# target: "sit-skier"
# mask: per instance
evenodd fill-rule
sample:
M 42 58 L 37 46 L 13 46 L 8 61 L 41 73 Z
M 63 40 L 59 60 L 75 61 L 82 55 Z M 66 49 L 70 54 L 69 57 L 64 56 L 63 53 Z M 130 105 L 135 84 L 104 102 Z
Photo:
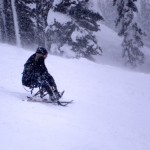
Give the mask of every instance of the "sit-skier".
M 42 89 L 48 93 L 49 94 L 49 98 L 51 101 L 55 101 L 59 99 L 61 97 L 57 89 L 57 87 L 53 77 L 49 74 L 44 62 L 47 57 L 48 53 L 46 49 L 42 47 L 38 47 L 35 53 L 31 56 L 29 58 L 25 64 L 24 67 L 22 79 L 22 83 L 23 85 L 32 89 L 37 88 Z

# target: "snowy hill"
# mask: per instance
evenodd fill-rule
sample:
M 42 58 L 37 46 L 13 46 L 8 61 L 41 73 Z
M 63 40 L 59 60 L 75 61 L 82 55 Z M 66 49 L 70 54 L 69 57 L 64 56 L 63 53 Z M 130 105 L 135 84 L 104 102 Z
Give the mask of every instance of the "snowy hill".
M 149 120 L 150 113 L 150 78 L 149 74 L 126 71 L 118 68 L 94 63 L 84 59 L 77 60 L 69 59 L 65 59 L 58 57 L 49 55 L 46 61 L 46 64 L 49 71 L 54 77 L 60 91 L 64 89 L 66 90 L 64 97 L 64 99 L 74 99 L 74 103 L 65 108 L 48 104 L 31 103 L 31 102 L 22 101 L 29 93 L 22 88 L 21 81 L 21 75 L 25 61 L 33 52 L 10 46 L 1 44 L 0 47 L 2 56 L 0 60 L 0 107 L 0 149 L 3 150 L 150 150 L 150 118 Z
M 99 45 L 101 45 L 103 52 L 102 57 L 96 56 L 96 62 L 98 62 L 102 64 L 104 64 L 116 66 L 126 68 L 126 69 L 130 67 L 125 66 L 125 62 L 123 58 L 122 57 L 122 48 L 121 44 L 122 42 L 122 38 L 119 37 L 116 32 L 115 32 L 106 26 L 101 24 L 100 23 L 100 27 L 101 31 L 100 31 L 95 34 L 98 41 Z M 150 54 L 149 47 L 144 46 L 141 50 L 144 54 L 145 55 L 144 64 L 140 65 L 135 68 L 131 68 L 132 70 L 137 71 L 148 73 L 150 73 Z

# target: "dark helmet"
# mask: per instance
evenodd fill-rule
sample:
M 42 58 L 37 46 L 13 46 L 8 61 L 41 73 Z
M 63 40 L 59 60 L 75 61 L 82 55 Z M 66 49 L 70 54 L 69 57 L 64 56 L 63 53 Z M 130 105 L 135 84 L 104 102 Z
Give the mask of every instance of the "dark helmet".
M 43 47 L 38 47 L 36 51 L 36 53 L 46 55 L 48 54 L 48 51 Z

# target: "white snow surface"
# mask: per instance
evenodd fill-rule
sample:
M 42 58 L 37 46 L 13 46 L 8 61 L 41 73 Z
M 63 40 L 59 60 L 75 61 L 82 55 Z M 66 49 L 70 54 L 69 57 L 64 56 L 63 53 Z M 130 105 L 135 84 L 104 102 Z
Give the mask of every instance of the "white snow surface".
M 60 91 L 65 89 L 64 100 L 69 100 L 73 99 L 74 103 L 66 107 L 56 106 L 51 104 L 35 103 L 23 101 L 29 93 L 25 91 L 21 84 L 21 80 L 24 63 L 33 52 L 10 46 L 4 44 L 0 44 L 0 48 L 3 52 L 0 61 L 0 120 L 0 150 L 150 150 L 150 100 L 150 75 L 142 73 L 128 71 L 123 69 L 107 65 L 97 64 L 84 59 L 66 59 L 49 55 L 46 61 L 46 65 L 49 71 L 53 76 Z

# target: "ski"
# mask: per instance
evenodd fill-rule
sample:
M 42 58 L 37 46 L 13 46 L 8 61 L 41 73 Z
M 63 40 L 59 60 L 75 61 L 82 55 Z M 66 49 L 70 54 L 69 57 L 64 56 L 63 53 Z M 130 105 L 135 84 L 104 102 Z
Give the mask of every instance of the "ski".
M 74 101 L 72 100 L 68 101 L 57 101 L 57 104 L 61 106 L 67 106 L 67 105 L 72 103 Z
M 44 98 L 36 97 L 35 95 L 31 97 L 32 96 L 27 96 L 27 101 L 32 102 L 48 103 L 54 104 L 62 106 L 66 106 L 74 101 L 72 100 L 68 101 L 64 101 L 60 100 L 62 97 L 65 91 L 60 92 L 62 93 L 58 93 L 60 94 L 59 98 L 54 101 Z
M 39 100 L 32 98 L 34 97 L 29 97 L 28 95 L 27 100 L 27 101 L 32 102 L 46 103 L 56 104 L 62 106 L 67 106 L 67 105 L 72 103 L 73 101 L 74 100 L 66 101 L 59 101 L 61 100 L 54 101 L 50 101 L 47 99 L 43 99 Z

